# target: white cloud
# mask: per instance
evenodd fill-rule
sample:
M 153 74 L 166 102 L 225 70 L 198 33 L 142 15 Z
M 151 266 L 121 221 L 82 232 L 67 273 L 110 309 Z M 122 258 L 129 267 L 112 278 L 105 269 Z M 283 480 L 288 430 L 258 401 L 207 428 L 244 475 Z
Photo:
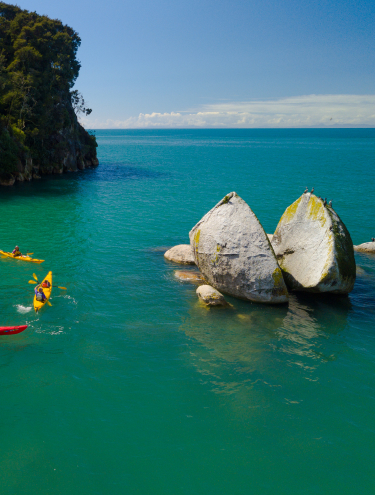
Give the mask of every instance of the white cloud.
M 121 129 L 134 128 L 256 128 L 319 127 L 352 127 L 366 126 L 375 127 L 375 95 L 307 95 L 269 100 L 256 100 L 245 102 L 230 102 L 204 105 L 200 108 L 194 110 L 165 113 L 141 113 L 136 117 L 131 117 L 125 120 L 111 120 L 101 121 L 88 117 L 82 119 L 84 126 L 94 128 L 117 128 Z

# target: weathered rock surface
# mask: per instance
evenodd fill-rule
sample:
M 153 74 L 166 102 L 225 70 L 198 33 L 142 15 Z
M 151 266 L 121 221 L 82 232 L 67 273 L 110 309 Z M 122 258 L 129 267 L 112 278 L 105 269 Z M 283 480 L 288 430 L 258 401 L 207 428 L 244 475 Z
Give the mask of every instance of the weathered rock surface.
M 226 196 L 198 222 L 189 234 L 197 266 L 208 283 L 221 292 L 237 297 L 253 301 L 267 303 L 285 303 L 288 299 L 288 293 L 279 267 L 272 248 L 267 236 L 257 218 L 245 201 L 234 192 Z
M 211 306 L 221 305 L 225 306 L 228 305 L 223 295 L 218 291 L 209 285 L 202 285 L 197 288 L 196 292 L 200 300 L 205 304 Z
M 271 242 L 273 238 L 273 234 L 267 234 L 267 236 L 270 242 Z
M 354 250 L 358 252 L 369 253 L 375 253 L 375 242 L 366 242 L 368 243 L 363 243 L 359 245 L 354 246 Z
M 335 211 L 329 205 L 325 206 L 322 200 L 310 193 L 306 193 L 287 208 L 280 220 L 273 237 L 272 245 L 278 260 L 288 287 L 293 290 L 316 292 L 328 292 L 342 294 L 349 293 L 354 286 L 356 271 L 352 241 L 349 232 Z
M 205 281 L 201 274 L 197 271 L 186 271 L 176 270 L 174 273 L 175 277 L 182 281 L 194 283 L 204 283 Z
M 193 251 L 191 246 L 183 244 L 179 245 L 173 247 L 165 252 L 164 256 L 167 260 L 183 264 L 195 264 L 194 256 Z

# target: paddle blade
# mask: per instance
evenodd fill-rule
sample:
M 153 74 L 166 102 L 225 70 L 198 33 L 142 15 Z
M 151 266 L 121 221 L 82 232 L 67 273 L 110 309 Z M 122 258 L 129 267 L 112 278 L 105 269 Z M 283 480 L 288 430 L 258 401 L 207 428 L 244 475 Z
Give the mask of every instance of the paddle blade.
M 33 280 L 29 280 L 29 282 L 27 283 L 32 284 L 36 284 L 37 282 Z
M 37 282 L 38 280 L 38 279 L 35 273 L 33 273 L 33 277 Z
M 58 286 L 58 288 L 63 290 L 67 290 L 67 288 Z
M 33 253 L 27 253 L 28 256 L 35 254 Z
M 52 307 L 52 305 L 47 299 L 47 304 Z

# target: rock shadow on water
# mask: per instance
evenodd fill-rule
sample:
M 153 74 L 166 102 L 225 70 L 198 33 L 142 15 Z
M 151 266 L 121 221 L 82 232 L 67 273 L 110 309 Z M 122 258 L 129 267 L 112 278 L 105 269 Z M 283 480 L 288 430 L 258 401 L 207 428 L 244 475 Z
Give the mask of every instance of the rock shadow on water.
M 52 175 L 44 175 L 38 180 L 20 182 L 16 181 L 14 185 L 8 188 L 2 187 L 1 190 L 1 202 L 14 201 L 14 198 L 41 198 L 46 199 L 67 196 L 72 196 L 79 192 L 79 177 L 87 178 L 89 173 L 95 171 L 91 170 Z
M 356 256 L 357 266 L 357 273 L 356 282 L 353 290 L 349 296 L 352 303 L 354 312 L 373 313 L 375 312 L 375 256 L 371 257 L 367 255 L 357 255 Z
M 39 180 L 19 182 L 17 180 L 11 188 L 1 187 L 1 199 L 4 201 L 11 200 L 15 197 L 55 197 L 75 194 L 79 191 L 79 187 L 86 182 L 117 182 L 147 180 L 153 180 L 168 177 L 170 174 L 139 167 L 133 164 L 115 163 L 103 164 L 101 163 L 99 167 L 94 169 L 80 170 L 58 174 L 43 175 Z

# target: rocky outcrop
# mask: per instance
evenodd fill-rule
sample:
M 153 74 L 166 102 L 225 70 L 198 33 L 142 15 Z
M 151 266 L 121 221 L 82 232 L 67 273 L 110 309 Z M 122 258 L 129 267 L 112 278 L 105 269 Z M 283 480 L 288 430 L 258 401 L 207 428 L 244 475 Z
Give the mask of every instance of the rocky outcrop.
M 6 176 L 2 178 L 0 176 L 0 185 L 3 186 L 13 186 L 15 182 L 15 178 L 12 176 L 10 176 L 6 177 Z
M 190 245 L 183 244 L 179 245 L 173 247 L 164 253 L 164 257 L 168 260 L 177 263 L 186 264 L 190 264 L 194 265 L 195 263 L 193 251 Z
M 42 175 L 59 174 L 81 170 L 96 168 L 99 164 L 96 154 L 96 142 L 78 122 L 74 115 L 75 121 L 71 126 L 54 135 L 51 135 L 48 143 L 49 151 L 44 152 L 48 155 L 48 164 L 34 159 L 27 153 L 21 155 L 15 170 L 10 173 L 0 174 L 0 185 L 12 185 L 17 181 L 21 182 L 36 179 L 40 179 Z
M 272 245 L 289 289 L 314 292 L 328 292 L 340 294 L 347 294 L 352 290 L 355 281 L 356 271 L 352 241 L 349 233 L 344 224 L 332 207 L 325 205 L 321 199 L 307 192 L 287 208 L 280 220 L 273 237 Z
M 197 288 L 196 292 L 200 300 L 205 304 L 209 306 L 215 306 L 219 305 L 224 306 L 228 305 L 223 295 L 218 291 L 209 285 L 202 285 Z
M 221 292 L 240 298 L 263 303 L 285 303 L 288 299 L 288 293 L 279 267 L 272 248 L 267 236 L 257 218 L 245 201 L 234 192 L 226 196 L 195 225 L 189 235 L 197 266 L 208 283 Z
M 363 243 L 359 245 L 355 245 L 354 248 L 355 251 L 360 252 L 367 253 L 371 253 L 375 254 L 375 242 L 366 242 L 368 243 Z
M 197 271 L 186 271 L 176 270 L 174 273 L 175 277 L 182 281 L 187 282 L 196 283 L 201 284 L 199 283 L 204 283 L 205 281 L 201 274 Z
M 70 27 L 58 21 L 0 1 L 0 71 L 1 75 L 0 92 L 0 183 L 6 185 L 37 179 L 42 175 L 81 170 L 98 166 L 96 137 L 85 130 L 78 121 L 77 115 L 89 115 L 92 110 L 86 107 L 83 97 L 78 90 L 72 89 L 77 79 L 81 65 L 76 56 L 81 40 L 77 33 Z

